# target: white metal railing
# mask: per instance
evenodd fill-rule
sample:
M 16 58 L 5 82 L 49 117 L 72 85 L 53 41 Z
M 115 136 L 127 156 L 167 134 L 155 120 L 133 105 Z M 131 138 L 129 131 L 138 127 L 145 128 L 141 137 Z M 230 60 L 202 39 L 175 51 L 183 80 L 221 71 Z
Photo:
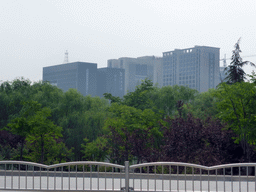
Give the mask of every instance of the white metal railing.
M 135 165 L 130 166 L 130 179 L 132 179 L 132 183 L 129 184 L 134 188 L 135 191 L 151 191 L 149 190 L 158 191 L 240 191 L 256 191 L 256 177 L 255 173 L 256 167 L 256 163 L 247 163 L 227 164 L 209 167 L 195 164 L 176 162 L 156 162 L 152 163 L 147 163 Z
M 81 191 L 85 190 L 89 191 L 140 191 L 199 191 L 256 191 L 256 163 L 247 163 L 227 164 L 209 167 L 193 164 L 177 162 L 156 162 L 133 165 L 129 166 L 129 162 L 127 160 L 124 166 L 120 165 L 103 162 L 85 161 L 62 163 L 48 166 L 36 163 L 21 161 L 0 161 L 0 190 L 17 191 Z
M 108 190 L 115 191 L 120 191 L 123 186 L 124 188 L 124 166 L 103 162 L 85 161 L 62 163 L 48 166 L 46 165 L 36 163 L 20 161 L 0 161 L 0 190 L 8 190 L 17 191 L 22 190 L 43 191 L 47 190 L 62 191 L 75 191 L 79 190 L 96 191 L 104 191 Z

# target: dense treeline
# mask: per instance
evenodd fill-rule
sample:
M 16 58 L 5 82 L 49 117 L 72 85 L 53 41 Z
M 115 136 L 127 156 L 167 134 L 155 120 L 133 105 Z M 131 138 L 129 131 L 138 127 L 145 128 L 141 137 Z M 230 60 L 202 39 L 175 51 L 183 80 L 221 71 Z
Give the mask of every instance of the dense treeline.
M 32 84 L 29 80 L 21 79 L 17 79 L 12 82 L 5 82 L 1 84 L 0 91 L 0 104 L 1 108 L 0 115 L 0 145 L 0 159 L 11 159 L 24 160 L 48 163 L 46 164 L 75 160 L 82 160 L 83 156 L 81 152 L 81 145 L 86 137 L 89 143 L 93 141 L 102 133 L 102 129 L 105 119 L 111 114 L 106 111 L 110 103 L 105 99 L 95 98 L 88 96 L 85 97 L 75 90 L 71 89 L 65 93 L 56 87 L 44 82 L 39 82 Z
M 109 161 L 114 163 L 123 164 L 126 159 L 135 163 L 157 161 L 175 161 L 195 163 L 206 165 L 214 165 L 224 163 L 255 161 L 255 131 L 256 89 L 254 83 L 240 82 L 231 85 L 223 83 L 216 88 L 204 93 L 199 93 L 195 90 L 181 86 L 168 86 L 160 88 L 154 86 L 150 80 L 143 81 L 134 92 L 130 92 L 122 98 L 115 97 L 106 93 L 104 98 L 84 96 L 74 89 L 64 92 L 46 82 L 39 82 L 32 84 L 29 80 L 17 79 L 12 82 L 5 82 L 0 85 L 0 104 L 1 108 L 0 115 L 0 160 L 25 160 L 49 164 L 68 161 L 93 160 L 100 161 Z

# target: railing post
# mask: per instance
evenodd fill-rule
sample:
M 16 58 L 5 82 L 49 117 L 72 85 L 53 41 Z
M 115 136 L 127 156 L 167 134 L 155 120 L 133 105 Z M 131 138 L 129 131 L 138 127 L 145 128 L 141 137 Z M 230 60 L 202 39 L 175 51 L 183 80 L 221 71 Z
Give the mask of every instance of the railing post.
M 125 161 L 125 192 L 129 192 L 129 161 Z

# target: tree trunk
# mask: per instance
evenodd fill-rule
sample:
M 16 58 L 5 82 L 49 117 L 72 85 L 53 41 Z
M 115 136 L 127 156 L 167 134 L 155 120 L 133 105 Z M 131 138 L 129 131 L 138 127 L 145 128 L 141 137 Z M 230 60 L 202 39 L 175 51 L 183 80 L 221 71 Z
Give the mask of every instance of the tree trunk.
M 41 158 L 40 163 L 43 164 L 44 160 L 44 142 L 42 134 L 41 137 Z
M 23 151 L 25 139 L 23 137 L 21 143 L 20 156 L 20 161 L 24 160 L 23 159 Z

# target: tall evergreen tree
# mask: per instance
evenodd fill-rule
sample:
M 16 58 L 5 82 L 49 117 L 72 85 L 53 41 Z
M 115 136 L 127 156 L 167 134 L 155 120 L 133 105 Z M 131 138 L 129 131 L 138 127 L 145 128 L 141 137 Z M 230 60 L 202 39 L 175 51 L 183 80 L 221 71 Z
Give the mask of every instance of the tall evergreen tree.
M 224 79 L 227 80 L 227 83 L 232 84 L 236 83 L 237 82 L 241 82 L 245 80 L 246 80 L 246 74 L 242 68 L 245 64 L 250 64 L 250 65 L 255 67 L 256 65 L 251 62 L 247 61 L 244 61 L 243 63 L 241 56 L 240 58 L 240 53 L 241 51 L 239 43 L 241 38 L 240 37 L 234 47 L 236 48 L 233 51 L 231 60 L 232 60 L 229 66 L 225 68 L 225 70 L 227 75 L 228 76 Z

